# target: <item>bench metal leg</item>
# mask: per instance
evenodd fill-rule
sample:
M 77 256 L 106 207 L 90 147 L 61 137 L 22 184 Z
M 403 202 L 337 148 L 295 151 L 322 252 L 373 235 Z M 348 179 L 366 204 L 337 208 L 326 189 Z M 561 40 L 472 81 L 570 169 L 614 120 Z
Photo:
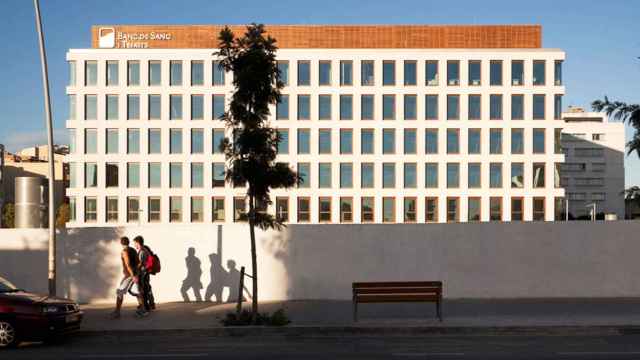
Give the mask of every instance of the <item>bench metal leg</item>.
M 358 320 L 358 305 L 356 300 L 354 298 L 353 303 L 353 318 L 354 322 L 357 322 Z
M 441 301 L 437 301 L 436 305 L 437 309 L 437 315 L 439 319 L 440 323 L 441 322 L 443 321 L 442 316 L 442 309 Z

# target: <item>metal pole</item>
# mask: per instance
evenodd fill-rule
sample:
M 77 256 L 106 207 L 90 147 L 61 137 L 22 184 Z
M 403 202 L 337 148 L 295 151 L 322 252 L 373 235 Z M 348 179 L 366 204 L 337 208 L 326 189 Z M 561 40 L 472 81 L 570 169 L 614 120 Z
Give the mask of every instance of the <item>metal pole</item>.
M 39 41 L 40 55 L 41 61 L 45 107 L 48 147 L 48 163 L 49 167 L 48 172 L 49 196 L 49 212 L 48 216 L 49 238 L 48 265 L 48 275 L 49 295 L 56 296 L 56 245 L 55 222 L 55 205 L 54 201 L 55 197 L 54 176 L 55 174 L 52 123 L 49 89 L 47 62 L 39 5 L 39 0 L 34 0 L 34 4 L 36 16 L 36 23 Z
M 242 308 L 243 294 L 244 284 L 245 268 L 243 265 L 241 268 L 239 283 L 239 289 L 237 301 L 237 305 L 236 310 L 237 316 L 239 319 Z
M 565 212 L 565 221 L 569 221 L 569 201 L 568 197 L 566 198 L 565 199 L 565 203 L 566 207 Z

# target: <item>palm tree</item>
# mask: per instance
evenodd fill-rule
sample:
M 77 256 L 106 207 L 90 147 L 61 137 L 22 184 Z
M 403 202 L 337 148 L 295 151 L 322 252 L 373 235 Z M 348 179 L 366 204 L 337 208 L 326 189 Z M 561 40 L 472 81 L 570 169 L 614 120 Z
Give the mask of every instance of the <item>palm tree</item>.
M 248 213 L 242 215 L 242 220 L 248 221 L 250 234 L 253 284 L 252 295 L 252 320 L 256 321 L 258 313 L 258 276 L 255 231 L 255 227 L 265 230 L 271 228 L 280 229 L 283 225 L 282 220 L 263 211 L 271 202 L 269 194 L 272 188 L 290 188 L 300 181 L 298 175 L 285 164 L 275 162 L 278 144 L 281 139 L 276 129 L 271 127 L 268 121 L 270 113 L 269 106 L 278 102 L 281 96 L 280 91 L 284 86 L 280 78 L 276 60 L 276 40 L 265 34 L 264 25 L 255 23 L 247 27 L 246 33 L 241 37 L 237 37 L 227 26 L 219 33 L 219 50 L 216 54 L 221 60 L 220 64 L 225 70 L 233 73 L 233 84 L 235 89 L 230 102 L 229 109 L 222 117 L 233 134 L 233 140 L 225 138 L 221 146 L 227 160 L 226 180 L 236 187 L 246 187 L 249 206 Z
M 627 148 L 627 155 L 628 155 L 635 151 L 640 158 L 640 104 L 629 104 L 619 101 L 611 101 L 605 96 L 604 100 L 597 100 L 592 103 L 592 108 L 596 111 L 600 112 L 604 111 L 608 116 L 612 116 L 616 120 L 620 120 L 632 126 L 636 130 L 631 140 L 626 144 Z

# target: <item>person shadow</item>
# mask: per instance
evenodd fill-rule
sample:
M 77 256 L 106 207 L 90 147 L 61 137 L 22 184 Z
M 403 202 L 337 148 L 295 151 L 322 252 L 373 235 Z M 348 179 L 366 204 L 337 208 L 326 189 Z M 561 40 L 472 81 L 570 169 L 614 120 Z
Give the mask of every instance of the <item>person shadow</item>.
M 181 291 L 184 302 L 190 302 L 188 291 L 192 289 L 196 302 L 202 302 L 201 291 L 203 287 L 201 280 L 202 272 L 200 259 L 195 256 L 195 248 L 190 247 L 185 261 L 187 269 L 187 275 L 182 284 Z

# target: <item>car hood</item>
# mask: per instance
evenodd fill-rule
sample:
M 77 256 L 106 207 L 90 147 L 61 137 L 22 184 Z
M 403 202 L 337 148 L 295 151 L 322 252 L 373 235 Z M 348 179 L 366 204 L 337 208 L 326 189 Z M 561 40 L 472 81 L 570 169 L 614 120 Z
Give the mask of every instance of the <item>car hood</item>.
M 7 300 L 19 302 L 23 303 L 44 304 L 65 304 L 76 303 L 69 299 L 60 298 L 54 297 L 50 297 L 46 295 L 32 293 L 24 291 L 17 291 L 19 292 L 0 293 L 0 297 Z

